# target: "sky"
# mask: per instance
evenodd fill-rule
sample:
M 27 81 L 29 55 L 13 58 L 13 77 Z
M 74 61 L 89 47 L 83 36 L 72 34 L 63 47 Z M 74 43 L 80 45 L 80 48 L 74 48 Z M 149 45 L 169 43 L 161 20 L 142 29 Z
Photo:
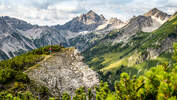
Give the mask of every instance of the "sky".
M 108 19 L 112 17 L 116 17 L 121 20 L 125 21 L 129 19 L 133 16 L 135 16 L 143 14 L 147 12 L 153 8 L 157 8 L 169 14 L 172 14 L 177 11 L 177 0 L 0 0 L 0 16 L 9 16 L 17 18 L 29 22 L 27 23 L 42 25 L 50 25 L 48 26 L 59 24 L 63 24 L 75 17 L 87 12 L 90 10 L 92 10 L 98 14 L 102 14 Z

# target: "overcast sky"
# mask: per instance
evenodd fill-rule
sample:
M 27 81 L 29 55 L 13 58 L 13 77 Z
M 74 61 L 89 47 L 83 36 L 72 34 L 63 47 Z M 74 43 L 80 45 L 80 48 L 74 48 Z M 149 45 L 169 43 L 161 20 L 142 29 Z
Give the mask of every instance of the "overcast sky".
M 144 13 L 155 7 L 169 14 L 173 14 L 177 9 L 177 0 L 0 0 L 0 16 L 9 16 L 21 19 L 33 24 L 44 25 L 48 25 L 63 24 L 68 21 L 72 19 L 72 18 L 80 15 L 81 14 L 86 13 L 90 10 L 94 11 L 98 14 L 103 14 L 107 19 L 111 17 L 116 17 L 125 21 L 135 15 L 139 15 Z

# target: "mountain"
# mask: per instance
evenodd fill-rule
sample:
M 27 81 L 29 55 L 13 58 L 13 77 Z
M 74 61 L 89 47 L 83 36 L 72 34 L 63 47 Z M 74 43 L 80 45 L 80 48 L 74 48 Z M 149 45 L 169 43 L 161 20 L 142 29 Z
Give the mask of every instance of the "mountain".
M 23 53 L 30 50 L 44 46 L 52 44 L 65 44 L 66 42 L 66 41 L 63 35 L 59 32 L 51 28 L 46 26 L 42 26 L 32 25 L 24 21 L 6 16 L 4 17 L 0 17 L 0 27 L 1 25 L 0 34 L 0 60 L 7 59 Z
M 161 11 L 156 8 L 154 8 L 148 12 L 143 15 L 147 16 L 151 16 L 153 18 L 158 20 L 162 23 L 163 23 L 168 20 L 168 18 L 171 16 L 169 15 L 168 14 Z
M 24 24 L 24 22 L 19 23 L 19 20 L 10 21 L 10 18 L 8 17 L 0 17 L 0 27 L 1 25 L 0 34 L 0 59 L 7 59 L 11 57 L 13 57 L 21 53 L 24 53 L 25 51 L 34 49 L 35 47 L 31 40 L 25 37 L 21 34 L 20 33 L 18 29 L 22 28 L 22 27 L 25 29 L 29 27 L 32 27 L 30 26 L 24 27 L 25 26 L 19 27 L 21 26 L 20 24 Z M 13 24 L 15 23 L 18 24 L 17 26 Z M 13 27 L 15 26 L 16 28 Z M 17 23 L 15 22 L 17 21 Z
M 94 12 L 95 11 L 90 10 L 88 13 L 80 15 L 80 16 L 74 18 L 70 21 L 63 25 L 57 25 L 52 27 L 59 30 L 63 29 L 61 30 L 68 30 L 68 28 L 71 32 L 75 32 L 90 31 L 94 31 L 103 30 L 110 29 L 108 30 L 115 29 L 119 29 L 126 25 L 126 23 L 125 23 L 119 19 L 115 18 L 108 19 L 110 20 L 105 19 L 103 15 L 99 15 Z
M 0 60 L 7 59 L 23 53 L 30 50 L 48 45 L 53 45 L 58 44 L 69 47 L 74 46 L 81 51 L 83 51 L 94 44 L 96 40 L 100 40 L 105 34 L 109 33 L 110 30 L 114 29 L 118 29 L 122 27 L 123 27 L 124 23 L 122 21 L 115 18 L 108 21 L 105 19 L 103 15 L 99 15 L 94 12 L 92 10 L 87 13 L 79 16 L 80 17 L 76 17 L 72 20 L 63 25 L 58 25 L 50 27 L 48 26 L 44 26 L 32 25 L 22 20 L 6 16 L 5 17 L 1 17 L 1 27 L 0 31 L 1 31 L 0 41 L 2 41 L 0 44 L 1 45 L 0 52 Z M 105 27 L 97 31 L 97 27 L 103 26 L 105 25 Z M 76 39 L 81 38 L 78 40 Z
M 80 50 L 81 51 L 83 51 L 92 46 L 95 42 L 100 40 L 101 39 L 112 30 L 115 29 L 119 29 L 126 25 L 128 23 L 125 23 L 119 19 L 115 18 L 108 19 L 110 20 L 105 19 L 103 15 L 99 15 L 94 12 L 95 11 L 90 10 L 88 13 L 84 14 L 83 14 L 78 17 L 72 18 L 74 19 L 70 21 L 63 25 L 55 26 L 53 26 L 53 28 L 60 31 L 63 30 L 64 34 L 68 41 L 68 45 L 66 46 L 73 46 Z M 69 28 L 69 32 L 68 30 Z
M 73 32 L 88 31 L 94 30 L 97 26 L 104 23 L 105 19 L 102 15 L 99 15 L 94 12 L 95 11 L 90 10 L 88 13 L 84 14 L 83 14 L 78 17 L 73 18 L 72 20 L 61 26 L 60 24 L 59 27 L 55 26 L 55 27 L 59 29 L 63 29 L 68 30 L 68 29 Z
M 149 17 L 150 16 L 152 21 L 151 21 L 150 25 L 151 23 L 150 27 L 144 27 L 142 30 L 145 32 L 149 32 L 153 31 L 157 29 L 164 23 L 169 19 L 170 15 L 168 15 L 168 14 L 161 11 L 156 8 L 153 9 L 143 15 Z
M 150 24 L 152 20 L 150 16 L 139 16 L 132 19 L 130 21 L 126 26 L 119 30 L 112 31 L 99 41 L 92 47 L 86 50 L 82 53 L 85 57 L 85 62 L 93 69 L 99 72 L 105 80 L 111 83 L 115 83 L 112 81 L 119 79 L 122 72 L 127 72 L 130 76 L 136 75 L 138 76 L 143 74 L 151 68 L 163 62 L 167 62 L 172 59 L 171 56 L 173 45 L 173 43 L 177 42 L 177 15 L 173 15 L 162 25 L 158 29 L 151 32 L 143 32 L 141 29 L 142 27 L 150 25 Z
M 2 28 L 0 29 L 1 35 L 1 40 L 0 46 L 1 44 L 0 52 L 1 60 L 10 58 L 23 53 L 29 50 L 30 50 L 44 46 L 49 45 L 61 44 L 62 45 L 68 47 L 74 46 L 75 47 L 81 51 L 83 51 L 91 47 L 97 42 L 102 39 L 109 33 L 113 30 L 121 31 L 122 34 L 119 34 L 112 39 L 113 43 L 126 42 L 130 37 L 141 31 L 146 32 L 151 32 L 160 27 L 170 16 L 163 12 L 155 8 L 142 15 L 133 18 L 127 23 L 126 23 L 117 18 L 110 18 L 109 20 L 105 19 L 103 15 L 99 15 L 97 14 L 93 11 L 92 10 L 87 13 L 74 18 L 70 21 L 63 25 L 58 25 L 50 27 L 48 26 L 44 26 L 32 25 L 24 21 L 6 16 L 7 17 L 1 17 L 1 26 Z
M 34 27 L 30 29 L 25 31 L 21 31 L 21 34 L 27 38 L 28 38 L 33 41 L 34 44 L 37 48 L 53 44 L 53 45 L 57 44 L 61 44 L 65 45 L 67 43 L 66 40 L 65 35 L 62 35 L 64 34 L 60 32 L 47 26 L 34 26 Z
M 162 14 L 166 15 L 166 13 L 164 13 L 161 11 L 157 10 L 157 11 L 153 9 L 151 10 L 147 13 L 144 15 L 140 15 L 131 19 L 130 20 L 127 25 L 126 25 L 120 30 L 122 34 L 118 34 L 118 36 L 114 37 L 116 39 L 112 40 L 114 42 L 112 43 L 117 43 L 122 42 L 126 43 L 129 38 L 136 34 L 136 33 L 141 31 L 146 32 L 151 32 L 159 28 L 162 24 L 167 21 L 167 20 L 170 16 L 168 15 L 162 18 L 165 18 L 165 20 L 160 20 L 160 19 L 153 17 L 154 16 L 159 15 L 160 18 L 160 15 L 164 15 Z M 155 14 L 154 12 L 155 12 L 155 11 L 157 12 Z M 152 11 L 153 13 L 154 14 L 151 14 Z M 161 23 L 162 21 L 164 22 L 162 23 Z

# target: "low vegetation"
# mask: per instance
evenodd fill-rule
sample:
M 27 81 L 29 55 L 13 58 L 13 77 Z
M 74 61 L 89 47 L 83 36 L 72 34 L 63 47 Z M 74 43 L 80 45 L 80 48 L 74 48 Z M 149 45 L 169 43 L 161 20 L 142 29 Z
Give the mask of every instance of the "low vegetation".
M 22 91 L 30 90 L 33 91 L 38 91 L 38 89 L 41 93 L 45 93 L 48 91 L 42 91 L 44 90 L 43 87 L 39 86 L 35 86 L 34 82 L 30 80 L 26 74 L 23 72 L 25 71 L 29 68 L 35 65 L 39 62 L 43 60 L 45 57 L 46 56 L 51 54 L 55 52 L 59 52 L 61 51 L 63 47 L 56 45 L 52 45 L 54 46 L 48 46 L 41 48 L 36 49 L 32 51 L 30 51 L 26 53 L 8 60 L 2 61 L 0 63 L 0 100 L 20 100 L 17 98 L 27 98 L 30 96 L 30 98 L 34 98 L 32 99 L 21 99 L 24 100 L 32 100 L 35 98 L 33 97 L 31 97 L 31 95 L 30 91 L 25 92 L 23 93 Z M 15 98 L 13 99 L 5 99 L 7 98 Z M 14 95 L 16 97 L 13 97 Z M 13 96 L 12 95 L 13 93 Z
M 89 89 L 82 87 L 76 90 L 75 92 L 75 96 L 71 97 L 68 93 L 63 93 L 62 97 L 60 99 L 55 97 L 50 97 L 49 100 L 71 100 L 72 97 L 72 100 L 93 100 L 93 98 L 96 98 L 96 100 L 156 100 L 154 99 L 161 100 L 177 100 L 177 44 L 174 44 L 174 49 L 173 60 L 172 64 L 164 62 L 164 64 L 158 65 L 157 66 L 152 68 L 143 75 L 142 75 L 138 77 L 134 75 L 131 79 L 131 76 L 127 73 L 123 72 L 120 76 L 120 80 L 115 81 L 114 85 L 114 89 L 113 91 L 109 88 L 109 84 L 106 82 L 101 81 L 100 84 L 93 89 Z M 0 92 L 0 99 L 3 100 L 38 100 L 39 98 L 38 96 L 34 96 L 30 91 L 20 92 L 20 91 L 15 94 L 17 95 L 12 94 L 7 91 L 2 91 L 4 92 Z M 46 93 L 47 89 L 43 88 L 42 89 L 43 92 Z

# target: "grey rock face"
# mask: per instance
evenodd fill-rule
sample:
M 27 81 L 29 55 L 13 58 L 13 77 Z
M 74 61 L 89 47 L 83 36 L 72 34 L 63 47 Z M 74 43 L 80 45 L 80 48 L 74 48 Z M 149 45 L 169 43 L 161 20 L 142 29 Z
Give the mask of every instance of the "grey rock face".
M 169 19 L 170 15 L 167 14 L 155 8 L 151 10 L 147 13 L 143 15 L 138 16 L 131 19 L 127 25 L 120 30 L 122 33 L 121 37 L 120 35 L 115 39 L 113 43 L 122 42 L 126 43 L 126 42 L 130 37 L 134 35 L 138 32 L 140 31 L 147 32 L 151 32 L 157 29 L 164 23 Z
M 138 32 L 143 31 L 141 30 L 145 27 L 150 27 L 152 22 L 152 19 L 150 17 L 142 16 L 139 16 L 132 18 L 126 26 L 119 30 L 121 31 L 119 32 L 123 33 L 119 35 L 113 40 L 113 44 L 116 43 L 122 42 L 126 43 L 129 41 L 127 41 L 130 37 L 134 35 Z
M 170 15 L 168 15 L 168 14 L 161 11 L 156 8 L 153 9 L 143 15 L 148 16 L 153 16 L 157 18 L 158 18 L 163 21 L 170 17 Z
M 34 80 L 38 83 L 46 86 L 49 88 L 51 93 L 56 96 L 62 96 L 60 95 L 64 92 L 67 92 L 72 95 L 74 94 L 75 89 L 84 86 L 88 88 L 92 88 L 94 86 L 98 84 L 99 80 L 97 76 L 97 73 L 90 69 L 86 64 L 82 62 L 82 57 L 76 49 L 70 48 L 72 49 L 65 50 L 65 52 L 59 53 L 58 53 L 44 61 L 39 63 L 40 66 L 32 69 L 29 72 L 28 70 L 28 75 L 30 78 L 30 79 Z
M 152 19 L 152 22 L 151 22 L 149 27 L 144 27 L 143 26 L 142 31 L 147 32 L 151 32 L 157 29 L 170 18 L 170 17 L 171 16 L 166 13 L 161 11 L 156 8 L 153 9 L 148 12 L 144 14 L 144 16 L 149 17 Z
M 108 20 L 107 20 L 102 24 L 97 27 L 96 30 L 108 30 L 119 29 L 126 25 L 127 23 L 124 22 L 119 19 L 115 18 L 111 17 L 113 18 L 111 18 Z
M 4 17 L 0 17 L 0 60 L 8 59 L 12 57 L 16 56 L 27 51 L 40 47 L 48 45 L 50 45 L 66 43 L 66 41 L 63 35 L 59 32 L 51 28 L 46 26 L 42 26 L 32 25 L 24 21 L 6 16 Z
M 92 10 L 90 11 L 86 14 L 82 14 L 81 16 L 73 18 L 72 20 L 63 25 L 58 27 L 59 29 L 63 29 L 68 30 L 68 29 L 73 32 L 88 31 L 90 31 L 96 29 L 96 27 L 104 23 L 105 19 L 102 15 L 99 15 L 94 12 Z
M 0 59 L 7 59 L 11 57 L 13 57 L 19 54 L 20 53 L 22 53 L 26 51 L 34 49 L 35 47 L 30 39 L 27 38 L 21 34 L 20 33 L 18 30 L 19 29 L 14 28 L 12 24 L 9 24 L 9 17 L 0 17 L 0 28 L 1 26 L 0 31 Z

